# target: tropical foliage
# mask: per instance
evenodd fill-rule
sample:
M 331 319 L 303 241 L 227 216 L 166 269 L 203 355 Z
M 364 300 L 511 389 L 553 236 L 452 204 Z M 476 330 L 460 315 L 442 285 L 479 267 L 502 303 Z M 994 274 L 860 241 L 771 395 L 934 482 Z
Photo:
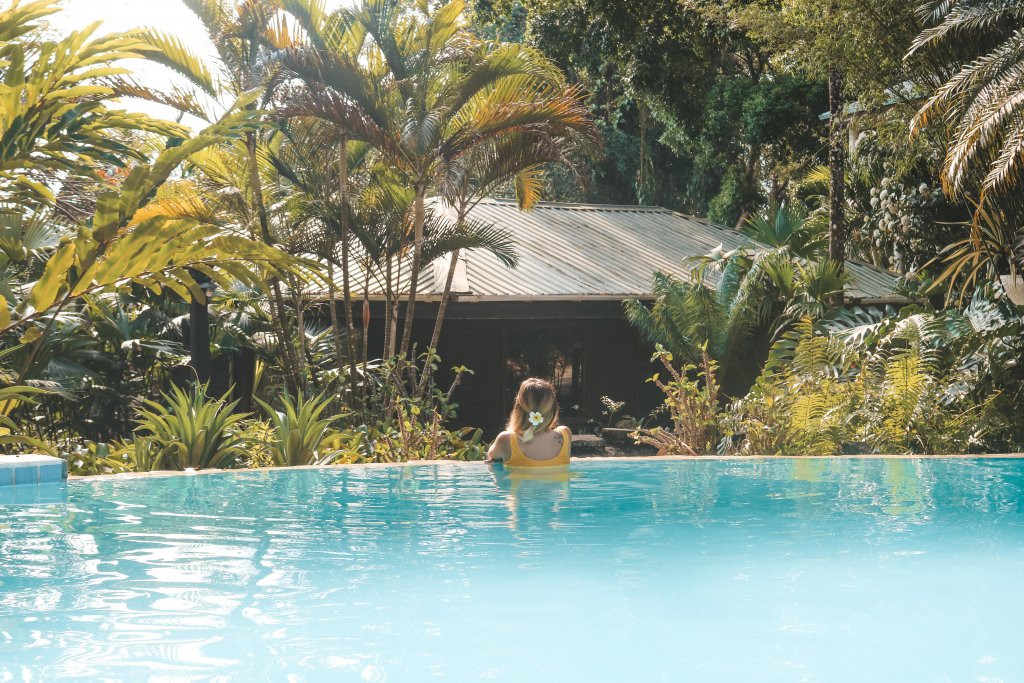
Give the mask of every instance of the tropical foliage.
M 633 434 L 637 442 L 655 447 L 658 454 L 676 454 L 697 455 L 708 452 L 718 442 L 718 387 L 716 375 L 716 364 L 702 348 L 701 366 L 690 364 L 675 368 L 671 353 L 658 345 L 655 356 L 669 375 L 664 381 L 658 373 L 649 378 L 665 395 L 663 408 L 671 420 L 671 428 L 654 427 L 647 429 L 639 429 Z
M 484 196 L 511 196 L 527 211 L 542 198 L 660 204 L 739 227 L 746 239 L 692 260 L 685 279 L 653 274 L 654 303 L 627 302 L 624 313 L 654 348 L 663 403 L 636 436 L 663 452 L 785 453 L 993 451 L 1023 448 L 1021 312 L 1008 298 L 1021 266 L 1020 0 L 928 2 L 919 8 L 894 0 L 814 2 L 546 0 L 365 0 L 330 11 L 322 0 L 181 0 L 204 27 L 206 45 L 150 28 L 104 35 L 95 24 L 58 36 L 46 23 L 61 8 L 58 0 L 14 0 L 0 10 L 0 448 L 62 453 L 75 473 L 481 457 L 484 433 L 458 424 L 457 389 L 469 368 L 443 367 L 437 353 L 456 271 L 468 250 L 487 250 L 510 268 L 518 264 L 514 235 L 476 219 L 474 209 Z M 855 308 L 843 298 L 852 258 L 906 275 L 902 309 Z M 429 265 L 444 283 L 426 348 L 412 343 L 422 273 Z M 173 72 L 176 85 L 155 90 L 131 72 L 140 58 Z M 174 122 L 132 112 L 125 98 L 144 98 L 175 110 Z M 383 297 L 383 319 L 371 317 L 371 291 Z M 608 416 L 639 408 L 608 399 Z
M 951 133 L 942 170 L 942 181 L 947 192 L 954 195 L 975 194 L 983 199 L 989 195 L 1018 209 L 1022 167 L 1019 141 L 1024 131 L 1021 121 L 1021 29 L 1024 25 L 1021 3 L 1015 0 L 993 2 L 977 0 L 957 0 L 953 2 L 929 2 L 921 8 L 927 28 L 912 42 L 910 57 L 925 53 L 939 61 L 948 77 L 930 96 L 914 118 L 913 125 L 918 129 L 938 121 L 948 125 Z
M 331 425 L 337 418 L 321 418 L 322 414 L 330 407 L 330 400 L 322 394 L 305 400 L 301 394 L 293 400 L 287 396 L 282 400 L 280 412 L 258 399 L 256 400 L 268 415 L 274 431 L 273 437 L 268 446 L 273 464 L 279 466 L 311 465 L 330 460 L 330 456 L 320 456 L 319 449 L 326 436 Z
M 510 235 L 468 215 L 480 198 L 496 191 L 514 193 L 525 210 L 537 203 L 544 173 L 553 165 L 575 170 L 599 147 L 582 89 L 568 85 L 559 68 L 530 46 L 478 39 L 469 32 L 462 1 L 436 5 L 375 0 L 329 13 L 317 0 L 184 2 L 206 29 L 214 59 L 179 37 L 152 28 L 101 36 L 94 25 L 53 40 L 44 20 L 60 9 L 58 0 L 36 0 L 0 10 L 0 97 L 0 314 L 3 445 L 64 452 L 80 473 L 158 468 L 174 469 L 419 457 L 479 457 L 482 432 L 449 429 L 460 370 L 450 391 L 435 388 L 436 355 L 415 350 L 409 339 L 419 273 L 427 264 L 445 257 L 453 274 L 461 251 L 486 248 L 511 267 L 517 258 Z M 113 108 L 124 97 L 148 98 L 207 123 L 203 131 Z M 389 299 L 383 348 L 369 348 L 367 294 L 372 282 Z M 138 82 L 127 65 L 140 58 L 172 69 L 180 84 L 159 92 Z M 352 292 L 362 285 L 364 325 L 355 329 Z M 214 398 L 207 397 L 212 367 L 228 368 Z M 444 314 L 442 306 L 429 347 L 437 346 Z M 304 294 L 311 289 L 328 291 L 326 302 Z M 259 406 L 269 422 L 245 416 Z M 407 325 L 399 326 L 399 303 L 404 304 Z
M 230 467 L 246 455 L 248 444 L 239 427 L 247 415 L 233 412 L 238 402 L 228 402 L 226 396 L 213 400 L 206 396 L 206 386 L 197 384 L 189 391 L 174 387 L 158 401 L 146 400 L 144 408 L 139 411 L 139 422 L 136 432 L 144 439 L 139 444 L 154 451 L 153 463 L 156 469 L 201 469 Z
M 771 340 L 786 330 L 794 321 L 806 316 L 820 317 L 829 310 L 835 297 L 843 288 L 845 277 L 834 265 L 821 258 L 825 242 L 823 234 L 794 210 L 779 206 L 768 215 L 750 218 L 744 229 L 750 240 L 745 245 L 730 251 L 718 248 L 706 256 L 695 260 L 688 280 L 684 281 L 661 273 L 654 274 L 652 289 L 656 299 L 650 308 L 636 300 L 626 301 L 625 315 L 651 342 L 662 345 L 672 355 L 689 363 L 700 363 L 705 352 L 719 364 L 722 385 L 727 395 L 742 395 L 751 385 L 766 357 Z
M 995 287 L 979 287 L 963 311 L 912 305 L 895 312 L 845 307 L 814 323 L 808 317 L 797 322 L 774 343 L 763 371 L 744 397 L 728 402 L 714 401 L 717 390 L 713 362 L 706 360 L 703 368 L 690 365 L 674 368 L 671 355 L 660 349 L 658 357 L 671 374 L 671 381 L 663 383 L 657 375 L 652 379 L 664 393 L 672 427 L 638 430 L 639 442 L 655 445 L 664 452 L 790 455 L 967 453 L 1016 450 L 1024 444 L 1024 424 L 1016 407 L 1024 397 L 1024 379 L 1017 362 L 1024 350 L 1020 334 L 1024 317 Z M 709 444 L 706 434 L 721 434 L 721 441 Z

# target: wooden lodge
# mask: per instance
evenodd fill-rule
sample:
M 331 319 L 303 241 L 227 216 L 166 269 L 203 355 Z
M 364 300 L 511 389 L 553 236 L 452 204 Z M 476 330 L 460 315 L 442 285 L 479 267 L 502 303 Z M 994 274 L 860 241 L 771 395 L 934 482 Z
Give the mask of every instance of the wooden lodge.
M 659 207 L 542 203 L 529 212 L 521 212 L 512 200 L 483 200 L 473 211 L 472 218 L 508 230 L 514 237 L 519 257 L 518 267 L 510 270 L 489 252 L 474 249 L 462 254 L 458 264 L 438 350 L 444 368 L 461 363 L 475 372 L 465 378 L 454 399 L 459 403 L 458 423 L 482 427 L 489 436 L 501 431 L 521 379 L 537 375 L 551 380 L 559 390 L 564 422 L 578 429 L 590 419 L 602 420 L 602 396 L 627 403 L 622 413 L 642 418 L 661 402 L 657 389 L 645 381 L 656 370 L 649 360 L 653 349 L 622 316 L 622 301 L 635 298 L 650 301 L 652 273 L 659 270 L 686 279 L 689 275 L 688 258 L 706 254 L 718 247 L 729 250 L 751 242 L 740 232 Z M 412 337 L 421 350 L 428 345 L 450 262 L 444 257 L 422 269 Z M 896 275 L 864 264 L 848 263 L 852 280 L 846 291 L 847 301 L 868 305 L 902 302 L 894 293 Z M 383 286 L 370 285 L 369 343 L 371 359 L 382 348 L 385 313 Z M 361 300 L 362 291 L 353 293 L 353 301 Z

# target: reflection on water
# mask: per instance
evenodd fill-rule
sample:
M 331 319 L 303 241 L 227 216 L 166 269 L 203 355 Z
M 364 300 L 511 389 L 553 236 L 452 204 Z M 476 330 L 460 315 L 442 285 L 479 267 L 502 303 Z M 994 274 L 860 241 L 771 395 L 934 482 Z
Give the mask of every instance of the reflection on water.
M 52 504 L 67 502 L 68 498 L 67 484 L 63 482 L 57 483 L 51 482 L 49 483 L 0 486 L 0 505 L 29 505 Z
M 96 679 L 408 681 L 529 680 L 1024 680 L 1015 627 L 1024 602 L 1019 586 L 1024 577 L 1024 461 L 1001 460 L 821 459 L 784 459 L 573 463 L 572 476 L 553 479 L 524 478 L 478 464 L 260 472 L 134 480 L 74 481 L 65 504 L 39 500 L 27 505 L 0 505 L 0 680 Z M 531 646 L 509 648 L 509 640 L 525 636 Z
M 526 472 L 509 470 L 499 463 L 488 466 L 497 487 L 507 493 L 506 502 L 509 513 L 509 527 L 518 530 L 523 522 L 529 524 L 536 521 L 542 524 L 556 525 L 560 506 L 568 502 L 570 497 L 570 480 L 580 474 L 567 470 L 563 470 L 551 472 L 537 471 Z

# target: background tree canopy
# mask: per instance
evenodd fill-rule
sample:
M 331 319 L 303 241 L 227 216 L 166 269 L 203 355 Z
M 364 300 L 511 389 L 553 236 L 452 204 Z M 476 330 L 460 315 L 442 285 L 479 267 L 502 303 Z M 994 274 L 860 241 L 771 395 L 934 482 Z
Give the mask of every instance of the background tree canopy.
M 823 79 L 798 69 L 779 70 L 771 51 L 725 21 L 672 0 L 643 0 L 636 2 L 557 0 L 478 0 L 472 26 L 480 35 L 519 37 L 536 45 L 592 94 L 591 103 L 604 140 L 605 158 L 593 167 L 588 188 L 581 190 L 555 180 L 550 189 L 551 199 L 594 200 L 661 205 L 733 225 L 772 200 L 778 200 L 796 175 L 820 161 L 827 130 L 817 116 L 828 107 Z

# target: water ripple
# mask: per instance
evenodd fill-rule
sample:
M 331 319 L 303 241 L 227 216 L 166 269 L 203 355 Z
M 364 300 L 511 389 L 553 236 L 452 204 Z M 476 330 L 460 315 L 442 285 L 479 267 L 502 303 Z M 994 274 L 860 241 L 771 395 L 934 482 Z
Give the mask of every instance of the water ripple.
M 516 482 L 479 464 L 259 472 L 127 480 L 81 480 L 70 483 L 68 503 L 0 507 L 0 680 L 138 680 L 451 681 L 797 680 L 903 680 L 1024 679 L 1024 665 L 1014 636 L 1024 574 L 1024 461 L 779 460 L 620 463 L 586 462 L 569 482 Z

